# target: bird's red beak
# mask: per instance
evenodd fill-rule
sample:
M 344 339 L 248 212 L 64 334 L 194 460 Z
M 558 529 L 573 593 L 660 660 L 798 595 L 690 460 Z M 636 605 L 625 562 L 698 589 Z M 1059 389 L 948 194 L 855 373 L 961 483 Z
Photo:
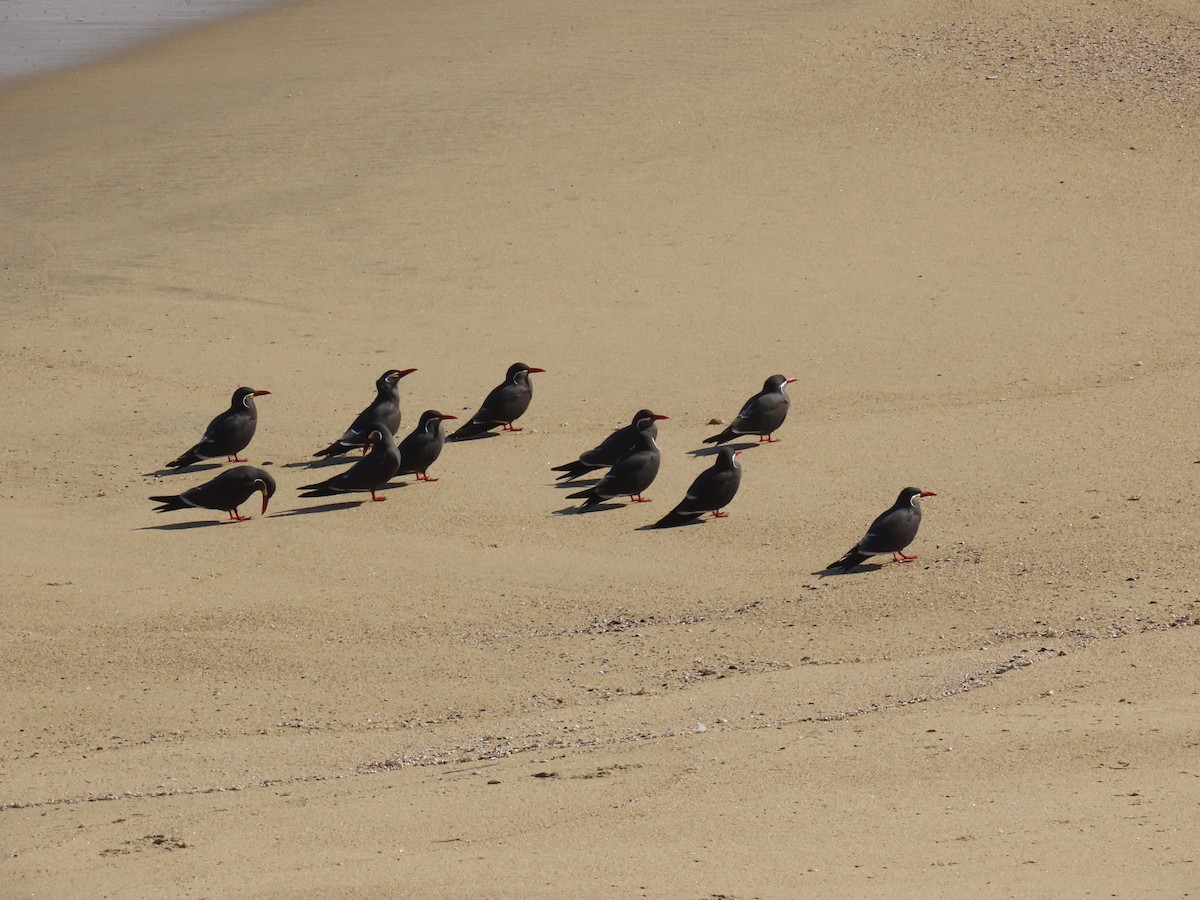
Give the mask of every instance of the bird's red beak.
M 266 487 L 260 489 L 262 496 L 262 503 L 261 514 L 265 515 L 267 511 L 269 499 L 269 496 Z
M 546 370 L 542 368 L 535 367 L 531 367 L 526 371 L 531 374 L 534 373 L 544 373 Z
M 415 368 L 407 368 L 409 369 L 399 370 L 399 377 L 404 377 L 419 370 Z
M 928 497 L 937 496 L 937 493 L 932 491 L 923 491 L 919 493 L 919 497 Z
M 733 456 L 741 455 L 744 451 L 739 449 L 734 451 Z
M 653 414 L 651 417 L 653 421 L 665 420 L 669 420 L 669 417 L 665 415 Z
M 266 390 L 256 390 L 252 392 L 252 396 L 257 396 L 270 395 L 271 392 Z
M 795 378 L 787 378 L 785 382 L 785 383 L 789 384 L 794 383 L 798 380 Z
M 443 420 L 456 420 L 459 418 L 455 415 L 446 414 L 439 417 Z

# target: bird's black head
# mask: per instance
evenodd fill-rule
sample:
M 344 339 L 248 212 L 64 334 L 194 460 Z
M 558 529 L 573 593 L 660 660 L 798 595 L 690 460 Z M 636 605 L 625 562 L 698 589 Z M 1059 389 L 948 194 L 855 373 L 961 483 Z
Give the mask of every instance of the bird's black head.
M 915 487 L 906 487 L 899 494 L 895 505 L 898 507 L 909 506 L 916 508 L 920 508 L 920 498 L 932 496 L 937 496 L 935 492 L 929 491 L 923 491 L 919 488 Z
M 421 415 L 419 422 L 421 426 L 425 426 L 432 422 L 439 422 L 443 420 L 455 420 L 459 417 L 451 414 L 444 414 L 436 410 L 425 410 Z
M 790 378 L 781 374 L 775 374 L 768 378 L 764 383 L 763 392 L 774 392 L 786 393 L 786 385 L 796 382 L 796 378 Z
M 261 485 L 260 489 L 264 491 L 266 499 L 272 497 L 276 491 L 277 486 L 273 477 L 267 472 L 258 468 L 254 481 L 255 485 Z
M 382 388 L 396 384 L 402 378 L 417 371 L 416 367 L 402 370 L 392 369 L 382 374 L 377 381 L 377 387 Z
M 377 445 L 383 446 L 394 441 L 393 437 L 389 429 L 383 423 L 375 422 L 367 426 L 367 435 L 364 442 L 364 449 L 369 452 Z
M 643 408 L 634 414 L 631 423 L 635 428 L 641 419 L 654 416 L 654 414 L 651 410 Z
M 259 390 L 244 386 L 238 388 L 234 393 L 232 398 L 231 405 L 236 407 L 240 405 L 248 407 L 252 398 L 258 396 L 269 395 L 271 391 Z
M 506 377 L 509 382 L 513 382 L 522 375 L 545 372 L 543 368 L 532 367 L 520 362 L 511 365 L 508 370 Z
M 657 414 L 647 411 L 643 411 L 649 414 L 643 416 L 637 420 L 636 425 L 639 430 L 646 430 L 654 426 L 655 422 L 669 419 L 669 416 Z
M 729 469 L 736 468 L 739 464 L 736 459 L 743 451 L 739 449 L 735 449 L 726 446 L 721 448 L 718 452 L 715 464 L 717 468 L 724 469 Z

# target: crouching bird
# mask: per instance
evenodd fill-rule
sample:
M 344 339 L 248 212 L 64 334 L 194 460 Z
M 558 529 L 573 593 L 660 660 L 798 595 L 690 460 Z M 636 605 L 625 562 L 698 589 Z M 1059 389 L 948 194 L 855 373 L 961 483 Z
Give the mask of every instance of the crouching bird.
M 606 475 L 596 484 L 588 489 L 567 495 L 568 499 L 585 499 L 580 509 L 586 509 L 618 496 L 627 495 L 634 502 L 650 502 L 648 498 L 644 498 L 640 495 L 654 480 L 659 470 L 662 455 L 656 442 L 657 432 L 656 421 L 668 420 L 667 416 L 653 413 L 638 420 L 638 437 L 633 449 L 614 464 Z
M 506 431 L 522 431 L 512 423 L 527 411 L 532 398 L 532 385 L 528 376 L 534 373 L 541 373 L 546 370 L 518 362 L 511 365 L 507 371 L 505 381 L 490 391 L 477 411 L 471 418 L 448 437 L 451 442 L 479 436 L 500 426 Z
M 402 370 L 390 369 L 379 377 L 376 382 L 376 397 L 367 407 L 362 410 L 342 436 L 327 447 L 313 455 L 322 458 L 343 454 L 355 448 L 363 447 L 367 429 L 374 421 L 386 425 L 394 434 L 398 431 L 401 421 L 401 414 L 398 384 L 399 380 L 417 371 L 414 367 Z
M 761 391 L 746 401 L 732 423 L 723 432 L 703 440 L 707 444 L 713 443 L 721 444 L 743 435 L 758 435 L 760 442 L 774 443 L 779 441 L 771 435 L 782 426 L 790 407 L 790 400 L 786 388 L 787 384 L 793 383 L 797 380 L 777 373 L 766 380 Z
M 638 440 L 638 421 L 644 417 L 653 416 L 653 412 L 647 409 L 640 409 L 633 417 L 630 424 L 614 431 L 597 446 L 581 454 L 576 460 L 553 467 L 551 471 L 561 473 L 555 477 L 559 481 L 573 481 L 597 469 L 610 467 L 631 450 Z
M 392 433 L 384 424 L 374 423 L 367 427 L 364 443 L 367 452 L 348 469 L 325 481 L 301 487 L 301 496 L 306 498 L 331 496 L 344 493 L 361 492 L 370 492 L 373 501 L 382 501 L 388 498 L 376 496 L 375 492 L 397 474 L 400 466 L 400 455 Z
M 418 481 L 435 482 L 439 479 L 427 476 L 427 470 L 439 457 L 443 449 L 446 438 L 442 420 L 456 420 L 456 416 L 442 413 L 435 410 L 426 410 L 421 416 L 417 427 L 401 441 L 398 447 L 400 458 L 400 465 L 397 475 L 415 474 Z
M 155 508 L 156 513 L 192 508 L 216 510 L 228 512 L 231 521 L 245 521 L 251 517 L 239 515 L 238 509 L 254 492 L 262 492 L 261 514 L 266 514 L 269 500 L 276 490 L 276 484 L 272 476 L 261 468 L 245 465 L 241 465 L 225 470 L 211 480 L 177 495 L 155 496 L 148 498 L 162 505 Z
M 226 456 L 228 462 L 247 462 L 236 455 L 248 446 L 256 431 L 257 411 L 253 398 L 271 394 L 265 390 L 258 390 L 248 387 L 239 387 L 232 396 L 230 408 L 211 420 L 200 442 L 172 461 L 166 464 L 166 468 L 179 468 L 189 466 L 206 459 Z
M 891 554 L 895 562 L 909 562 L 918 558 L 901 552 L 915 539 L 922 517 L 921 498 L 935 496 L 935 492 L 922 490 L 916 487 L 906 487 L 901 491 L 892 507 L 877 517 L 864 535 L 843 557 L 827 566 L 827 570 L 839 569 L 845 572 L 875 555 Z
M 658 528 L 671 527 L 697 522 L 706 512 L 711 512 L 714 518 L 724 518 L 728 515 L 720 510 L 730 503 L 739 489 L 742 473 L 742 468 L 737 458 L 743 451 L 723 446 L 719 451 L 713 465 L 699 474 L 685 494 L 685 498 L 670 512 L 651 527 Z

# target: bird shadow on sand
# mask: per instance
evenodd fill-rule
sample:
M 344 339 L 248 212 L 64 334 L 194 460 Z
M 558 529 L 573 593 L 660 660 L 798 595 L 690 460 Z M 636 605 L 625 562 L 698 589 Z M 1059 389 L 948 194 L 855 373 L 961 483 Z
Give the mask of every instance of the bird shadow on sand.
M 716 456 L 723 447 L 727 447 L 734 450 L 747 450 L 759 446 L 759 442 L 750 442 L 728 443 L 721 445 L 712 445 L 699 448 L 688 452 L 694 458 Z
M 553 511 L 552 515 L 563 516 L 582 514 L 588 514 L 603 511 L 625 508 L 628 504 L 616 502 L 603 502 L 587 506 L 572 506 Z
M 828 577 L 838 577 L 858 573 L 878 571 L 883 568 L 883 564 L 879 563 L 863 563 L 844 570 L 828 568 L 815 571 L 810 574 L 823 578 Z
M 146 526 L 135 530 L 147 530 L 170 531 L 188 530 L 196 528 L 200 528 L 225 525 L 226 524 L 239 524 L 235 521 L 226 519 L 224 520 L 202 520 L 182 522 L 176 522 L 167 524 L 152 526 Z
M 271 514 L 270 518 L 297 516 L 318 513 L 330 512 L 349 509 L 361 506 L 367 502 L 372 502 L 368 500 L 358 500 L 340 501 L 299 508 L 283 512 Z
M 361 458 L 361 454 L 352 455 L 348 453 L 337 455 L 283 464 L 283 468 L 319 469 L 335 465 L 349 465 Z
M 156 471 L 143 473 L 143 477 L 151 477 L 160 478 L 166 476 L 184 474 L 195 474 L 215 470 L 223 467 L 223 463 L 204 463 L 174 468 L 163 468 Z
M 462 437 L 453 438 L 448 436 L 446 439 L 446 444 L 462 444 L 485 440 L 499 438 L 506 432 L 500 431 L 489 431 L 480 434 Z

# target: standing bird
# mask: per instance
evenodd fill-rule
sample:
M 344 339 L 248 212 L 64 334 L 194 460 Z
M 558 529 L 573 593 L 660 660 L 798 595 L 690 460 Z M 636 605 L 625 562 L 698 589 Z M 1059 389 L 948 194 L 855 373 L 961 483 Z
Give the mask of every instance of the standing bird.
M 233 394 L 230 408 L 213 419 L 209 424 L 200 442 L 173 461 L 166 464 L 166 468 L 180 468 L 211 458 L 226 456 L 229 462 L 247 462 L 237 456 L 250 442 L 255 433 L 257 422 L 257 412 L 253 397 L 269 395 L 270 391 L 253 389 L 249 387 L 239 387 Z
M 163 505 L 154 508 L 157 513 L 192 508 L 219 510 L 228 512 L 231 521 L 245 521 L 251 517 L 239 515 L 238 508 L 256 491 L 262 493 L 262 515 L 266 513 L 269 500 L 276 490 L 276 484 L 272 476 L 261 468 L 245 465 L 240 465 L 222 472 L 213 479 L 177 495 L 155 496 L 148 498 Z
M 552 471 L 563 473 L 557 476 L 557 481 L 571 481 L 582 477 L 592 470 L 610 467 L 633 448 L 638 440 L 638 420 L 647 417 L 653 417 L 653 413 L 647 409 L 640 409 L 633 417 L 630 424 L 615 431 L 594 448 L 583 453 L 574 461 L 552 468 Z
M 766 380 L 761 391 L 747 401 L 731 424 L 722 432 L 704 440 L 705 444 L 726 442 L 742 435 L 759 435 L 759 442 L 779 442 L 771 434 L 781 427 L 789 411 L 790 401 L 786 388 L 787 384 L 794 383 L 796 379 L 777 374 Z
M 441 413 L 435 410 L 426 410 L 421 416 L 418 426 L 399 443 L 398 450 L 401 459 L 398 475 L 416 474 L 418 481 L 436 482 L 439 478 L 431 478 L 426 474 L 428 469 L 437 459 L 441 453 L 446 439 L 445 431 L 442 424 L 443 420 L 456 420 L 457 416 Z
M 825 568 L 846 571 L 860 564 L 872 556 L 891 553 L 895 562 L 908 562 L 918 558 L 901 552 L 915 539 L 922 517 L 921 498 L 936 496 L 936 492 L 924 491 L 915 487 L 906 487 L 899 494 L 893 506 L 875 519 L 865 534 L 843 557 Z
M 714 518 L 727 518 L 727 513 L 721 512 L 721 508 L 729 504 L 739 489 L 743 469 L 736 458 L 744 451 L 724 447 L 719 450 L 716 460 L 712 466 L 699 474 L 686 493 L 684 499 L 670 512 L 651 527 L 657 528 L 670 527 L 696 522 L 707 512 L 711 511 Z
M 667 416 L 652 413 L 637 420 L 638 436 L 634 448 L 614 464 L 606 475 L 595 485 L 585 490 L 568 495 L 568 499 L 585 499 L 580 509 L 586 509 L 618 496 L 628 495 L 633 502 L 652 502 L 640 494 L 654 481 L 660 467 L 661 455 L 656 441 L 657 431 L 656 421 L 667 420 Z
M 402 370 L 391 369 L 381 375 L 376 382 L 377 396 L 356 418 L 351 425 L 339 439 L 313 456 L 322 458 L 343 454 L 354 448 L 363 447 L 367 428 L 375 421 L 384 425 L 394 434 L 398 432 L 401 421 L 401 414 L 398 384 L 400 379 L 418 370 L 414 368 Z
M 447 438 L 452 442 L 481 435 L 501 425 L 505 431 L 521 431 L 521 427 L 515 427 L 511 424 L 527 410 L 532 398 L 532 385 L 528 377 L 531 373 L 541 373 L 546 370 L 517 362 L 511 365 L 507 371 L 505 382 L 489 392 L 478 411 L 467 422 Z
M 400 454 L 392 434 L 385 425 L 376 423 L 369 425 L 363 442 L 367 452 L 348 469 L 325 481 L 301 487 L 303 497 L 324 497 L 344 493 L 369 491 L 373 501 L 385 501 L 387 497 L 378 497 L 375 492 L 397 474 L 400 464 Z

